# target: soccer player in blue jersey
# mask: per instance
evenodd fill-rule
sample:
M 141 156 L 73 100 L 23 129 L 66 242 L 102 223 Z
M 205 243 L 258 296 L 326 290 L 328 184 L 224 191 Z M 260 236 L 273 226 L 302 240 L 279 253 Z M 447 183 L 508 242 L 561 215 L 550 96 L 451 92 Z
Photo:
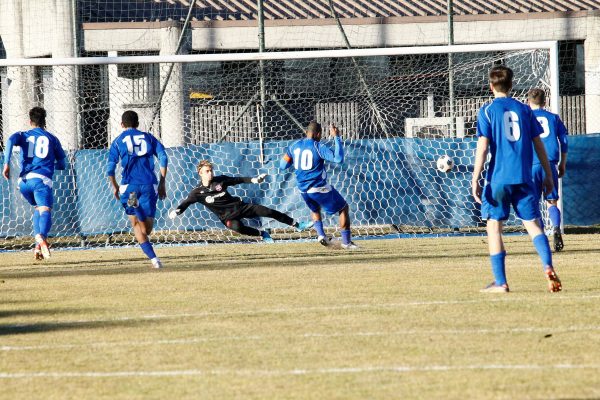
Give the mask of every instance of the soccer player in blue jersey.
M 477 134 L 478 138 L 472 185 L 472 193 L 476 202 L 482 204 L 481 209 L 482 218 L 487 221 L 487 228 L 489 251 L 493 275 L 495 280 L 482 291 L 489 293 L 504 293 L 509 291 L 505 271 L 505 259 L 506 253 L 502 237 L 503 221 L 508 219 L 511 205 L 527 230 L 540 257 L 550 292 L 557 292 L 561 290 L 561 283 L 553 267 L 549 243 L 540 226 L 540 209 L 532 178 L 533 151 L 535 150 L 545 173 L 543 183 L 544 193 L 551 193 L 553 186 L 550 165 L 540 135 L 543 129 L 528 106 L 508 96 L 512 86 L 513 71 L 505 66 L 495 66 L 489 72 L 490 87 L 495 97 L 493 101 L 484 105 L 479 111 L 477 119 Z M 486 176 L 486 184 L 482 191 L 479 180 L 489 151 L 491 155 Z
M 567 130 L 565 126 L 558 115 L 545 110 L 546 100 L 545 92 L 542 89 L 536 88 L 530 90 L 528 94 L 528 102 L 533 111 L 534 115 L 543 128 L 543 132 L 540 136 L 544 144 L 545 148 L 551 167 L 554 188 L 551 193 L 544 196 L 547 206 L 548 213 L 553 229 L 553 243 L 555 251 L 561 251 L 564 247 L 560 228 L 561 220 L 561 214 L 557 204 L 559 198 L 558 187 L 558 179 L 563 177 L 565 173 L 568 147 Z M 533 170 L 532 172 L 538 200 L 542 198 L 542 185 L 544 173 L 538 158 L 534 153 Z
M 35 209 L 33 215 L 33 228 L 36 245 L 34 250 L 35 260 L 51 258 L 48 241 L 48 235 L 52 224 L 51 213 L 53 205 L 52 179 L 55 170 L 64 170 L 66 166 L 66 156 L 58 138 L 49 132 L 45 130 L 47 113 L 42 107 L 34 107 L 29 112 L 30 124 L 33 129 L 27 131 L 14 133 L 8 140 L 5 150 L 3 175 L 8 180 L 10 176 L 10 163 L 13 147 L 21 147 L 21 170 L 19 180 L 19 189 L 24 197 Z
M 318 236 L 318 241 L 323 245 L 327 246 L 330 242 L 326 236 L 323 225 L 321 211 L 331 215 L 338 213 L 342 239 L 342 247 L 346 249 L 354 249 L 359 248 L 351 240 L 349 206 L 342 196 L 327 181 L 327 173 L 325 169 L 325 161 L 337 163 L 343 163 L 344 155 L 339 129 L 333 125 L 330 126 L 330 134 L 334 139 L 335 146 L 333 151 L 326 145 L 320 142 L 322 134 L 322 126 L 313 120 L 308 126 L 305 138 L 294 143 L 289 147 L 280 162 L 280 169 L 284 170 L 293 165 L 295 170 L 297 185 L 305 202 L 310 210 Z
M 155 253 L 148 237 L 152 231 L 156 210 L 157 199 L 166 199 L 166 190 L 165 179 L 167 174 L 168 158 L 164 146 L 152 134 L 138 130 L 139 120 L 136 112 L 130 110 L 123 113 L 121 125 L 125 130 L 114 140 L 110 148 L 107 169 L 107 173 L 115 198 L 120 201 L 133 227 L 135 236 L 143 252 L 151 261 L 154 268 L 162 268 L 162 263 Z M 120 159 L 122 170 L 122 177 L 120 186 L 116 181 L 115 174 L 116 166 Z M 157 180 L 154 170 L 154 157 L 158 157 L 160 169 L 160 180 Z

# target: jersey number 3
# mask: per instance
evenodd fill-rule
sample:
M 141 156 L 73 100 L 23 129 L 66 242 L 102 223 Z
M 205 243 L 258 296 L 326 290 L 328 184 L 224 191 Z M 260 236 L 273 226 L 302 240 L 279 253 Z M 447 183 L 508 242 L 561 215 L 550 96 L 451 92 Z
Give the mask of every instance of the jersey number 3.
M 48 137 L 44 136 L 28 136 L 27 141 L 31 144 L 27 146 L 27 154 L 28 158 L 33 158 L 34 156 L 38 158 L 46 158 L 49 152 L 49 141 Z
M 122 141 L 126 144 L 128 153 L 131 154 L 135 153 L 138 156 L 142 156 L 146 154 L 148 150 L 147 142 L 145 140 L 143 135 L 136 135 L 132 136 L 125 136 Z M 133 137 L 133 142 L 132 140 Z
M 312 168 L 313 160 L 313 155 L 311 150 L 302 150 L 298 148 L 294 150 L 294 165 L 295 169 L 309 170 Z

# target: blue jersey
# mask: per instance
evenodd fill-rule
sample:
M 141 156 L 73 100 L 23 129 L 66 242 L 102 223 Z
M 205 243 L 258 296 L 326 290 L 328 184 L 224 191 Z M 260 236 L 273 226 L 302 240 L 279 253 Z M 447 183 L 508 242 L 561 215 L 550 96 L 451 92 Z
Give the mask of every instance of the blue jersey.
M 154 156 L 158 158 L 160 167 L 167 167 L 168 159 L 164 146 L 150 133 L 140 131 L 134 128 L 130 128 L 121 133 L 113 142 L 110 148 L 108 166 L 108 176 L 114 176 L 117 164 L 121 159 L 122 173 L 122 177 L 121 184 L 155 184 L 158 182 L 154 171 Z
M 327 186 L 327 173 L 325 168 L 324 161 L 342 163 L 344 158 L 342 143 L 341 139 L 338 135 L 335 139 L 335 151 L 333 151 L 326 145 L 311 138 L 306 138 L 292 144 L 287 150 L 280 164 L 281 170 L 294 165 L 298 189 L 302 192 L 307 192 L 309 189 L 323 187 Z
M 477 136 L 483 136 L 489 139 L 491 156 L 486 177 L 486 181 L 499 184 L 517 184 L 532 182 L 533 138 L 543 133 L 542 127 L 534 116 L 530 107 L 514 99 L 500 96 L 482 107 L 479 111 L 477 119 Z
M 543 132 L 540 136 L 544 144 L 549 161 L 553 163 L 558 163 L 560 160 L 561 153 L 567 153 L 568 143 L 567 134 L 567 130 L 565 126 L 558 115 L 542 109 L 537 109 L 532 112 L 543 128 Z M 539 164 L 540 162 L 534 151 L 534 164 Z
M 13 146 L 17 146 L 21 148 L 21 168 L 20 177 L 23 177 L 30 173 L 42 175 L 52 180 L 55 169 L 61 170 L 65 168 L 65 163 L 66 155 L 62 147 L 58 138 L 40 127 L 35 128 L 24 132 L 17 132 L 10 136 L 5 151 L 5 165 L 10 162 Z

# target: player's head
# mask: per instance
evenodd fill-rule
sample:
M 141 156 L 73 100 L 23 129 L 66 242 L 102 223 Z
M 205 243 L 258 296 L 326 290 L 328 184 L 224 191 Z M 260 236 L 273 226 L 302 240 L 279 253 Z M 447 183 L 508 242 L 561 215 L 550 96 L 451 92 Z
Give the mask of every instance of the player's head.
M 493 91 L 500 93 L 508 94 L 512 87 L 513 71 L 509 68 L 505 66 L 494 66 L 489 72 L 489 76 L 490 86 Z
M 308 126 L 307 128 L 306 135 L 308 138 L 311 138 L 316 141 L 320 141 L 322 133 L 322 129 L 321 125 L 317 122 L 315 121 L 311 121 Z
M 528 93 L 528 101 L 529 105 L 533 108 L 543 108 L 546 104 L 546 95 L 544 91 L 542 89 L 538 88 L 533 88 L 535 89 L 531 89 Z
M 126 111 L 122 114 L 122 119 L 121 124 L 123 128 L 137 128 L 139 125 L 139 119 L 138 115 L 135 111 L 130 110 Z
M 33 107 L 29 112 L 30 124 L 33 126 L 38 127 L 45 128 L 46 124 L 46 118 L 47 114 L 45 109 L 41 107 Z
M 209 184 L 212 180 L 214 176 L 213 167 L 212 163 L 208 160 L 202 160 L 198 163 L 197 167 L 197 171 L 202 180 L 203 184 Z

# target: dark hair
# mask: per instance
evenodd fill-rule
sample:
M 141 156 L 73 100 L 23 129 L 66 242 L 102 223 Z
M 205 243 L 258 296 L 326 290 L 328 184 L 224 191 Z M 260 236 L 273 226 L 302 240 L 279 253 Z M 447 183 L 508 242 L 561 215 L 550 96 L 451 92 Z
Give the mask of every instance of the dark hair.
M 46 124 L 46 118 L 47 114 L 45 109 L 41 107 L 34 107 L 29 111 L 29 115 L 30 121 L 34 123 L 37 127 L 45 128 Z
M 139 125 L 139 120 L 138 115 L 135 111 L 130 110 L 126 111 L 122 114 L 122 123 L 124 127 L 129 128 L 137 128 Z
M 308 126 L 307 129 L 307 133 L 315 134 L 320 133 L 322 132 L 322 128 L 320 124 L 319 123 L 315 121 L 311 121 Z
M 533 88 L 535 89 L 531 89 L 528 93 L 528 99 L 530 103 L 540 106 L 544 106 L 546 103 L 546 94 L 542 89 L 538 88 Z
M 489 79 L 491 84 L 496 91 L 504 93 L 508 93 L 512 87 L 513 71 L 509 68 L 505 66 L 494 66 L 489 72 Z

